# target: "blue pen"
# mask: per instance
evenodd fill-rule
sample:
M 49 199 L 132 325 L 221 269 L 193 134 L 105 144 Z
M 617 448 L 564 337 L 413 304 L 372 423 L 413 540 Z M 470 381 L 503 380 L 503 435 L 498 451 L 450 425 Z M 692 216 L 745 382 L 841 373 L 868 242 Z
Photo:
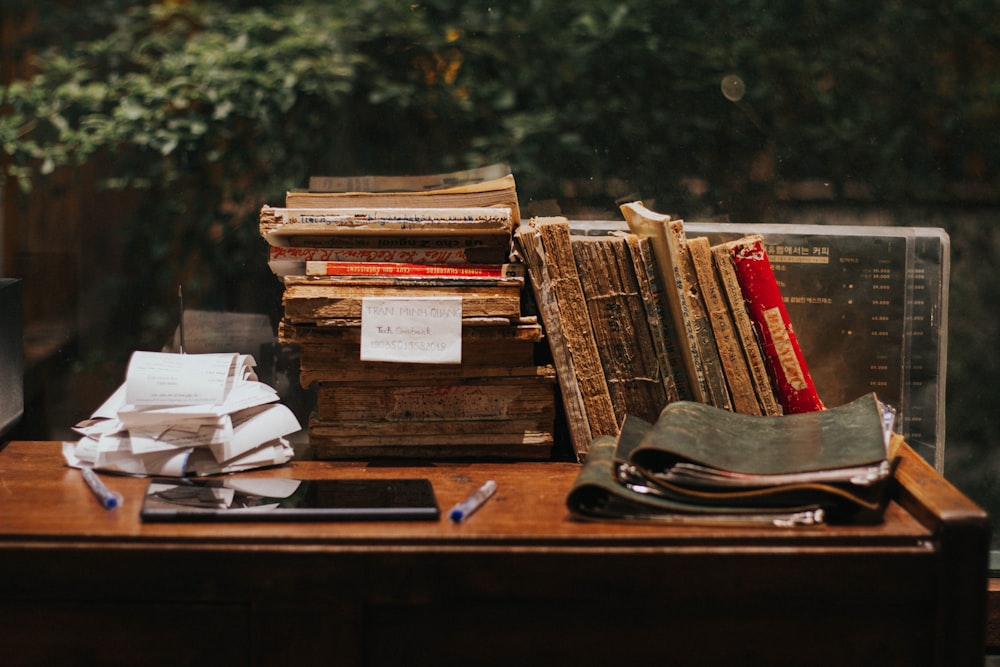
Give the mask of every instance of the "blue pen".
M 496 482 L 489 479 L 486 483 L 464 501 L 457 504 L 450 510 L 449 516 L 452 521 L 458 523 L 464 520 L 474 512 L 488 500 L 495 492 L 497 488 Z
M 85 481 L 104 508 L 109 510 L 114 509 L 121 505 L 123 500 L 120 493 L 110 491 L 107 487 L 98 477 L 90 467 L 81 467 L 82 474 Z

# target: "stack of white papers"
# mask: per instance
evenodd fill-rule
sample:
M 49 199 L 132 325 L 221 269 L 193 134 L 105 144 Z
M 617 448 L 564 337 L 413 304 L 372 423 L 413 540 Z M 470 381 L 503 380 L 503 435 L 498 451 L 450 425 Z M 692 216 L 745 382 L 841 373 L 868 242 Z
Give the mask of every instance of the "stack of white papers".
M 68 465 L 139 475 L 176 476 L 198 476 L 234 472 L 286 463 L 293 457 L 293 449 L 285 437 L 302 429 L 290 408 L 280 403 L 275 389 L 256 380 L 254 357 L 235 353 L 209 354 L 181 354 L 139 351 L 132 354 L 124 383 L 91 417 L 73 428 L 83 436 L 78 442 L 64 442 L 63 453 Z

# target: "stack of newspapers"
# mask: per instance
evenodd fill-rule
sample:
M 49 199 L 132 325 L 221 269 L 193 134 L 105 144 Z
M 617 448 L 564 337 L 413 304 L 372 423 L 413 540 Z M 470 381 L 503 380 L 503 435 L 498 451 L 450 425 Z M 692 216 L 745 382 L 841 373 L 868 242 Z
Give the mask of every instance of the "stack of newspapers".
M 125 381 L 89 418 L 73 427 L 82 437 L 76 442 L 64 442 L 63 452 L 68 465 L 138 475 L 177 476 L 199 476 L 240 471 L 286 463 L 293 457 L 293 449 L 286 437 L 302 429 L 290 408 L 280 403 L 276 390 L 257 380 L 253 356 L 234 353 L 210 354 L 182 354 L 136 351 L 129 362 Z

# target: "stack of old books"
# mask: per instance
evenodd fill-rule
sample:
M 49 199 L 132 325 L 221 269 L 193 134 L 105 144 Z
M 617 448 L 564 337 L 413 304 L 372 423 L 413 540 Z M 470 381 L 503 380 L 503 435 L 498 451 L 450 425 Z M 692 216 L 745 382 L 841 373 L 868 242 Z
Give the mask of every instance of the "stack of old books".
M 513 176 L 477 171 L 431 177 L 312 179 L 309 192 L 288 192 L 284 208 L 263 207 L 259 230 L 269 244 L 271 269 L 284 281 L 283 318 L 279 328 L 279 341 L 300 346 L 300 383 L 316 389 L 316 409 L 308 425 L 309 440 L 318 458 L 395 457 L 465 457 L 548 458 L 555 440 L 556 379 L 554 367 L 536 363 L 536 347 L 542 340 L 541 324 L 523 314 L 524 270 L 510 260 L 513 231 L 520 221 Z
M 532 218 L 515 231 L 516 250 L 526 266 L 558 375 L 569 435 L 578 460 L 585 460 L 593 439 L 618 435 L 627 416 L 654 423 L 665 406 L 684 399 L 751 416 L 776 416 L 824 409 L 794 333 L 760 235 L 749 235 L 713 246 L 705 237 L 686 238 L 683 223 L 634 202 L 622 205 L 624 223 L 593 227 L 594 233 L 576 233 L 566 217 Z

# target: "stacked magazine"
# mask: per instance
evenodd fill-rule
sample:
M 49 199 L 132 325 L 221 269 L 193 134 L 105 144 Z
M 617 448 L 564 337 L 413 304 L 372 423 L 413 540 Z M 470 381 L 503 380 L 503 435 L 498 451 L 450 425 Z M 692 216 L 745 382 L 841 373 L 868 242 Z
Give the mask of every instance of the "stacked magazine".
M 748 416 L 689 400 L 668 404 L 654 424 L 627 416 L 619 435 L 596 438 L 567 499 L 569 509 L 576 518 L 722 525 L 816 526 L 826 523 L 880 523 L 887 503 L 896 456 L 892 454 L 894 411 L 870 393 L 840 407 L 782 416 Z
M 70 466 L 141 475 L 174 476 L 198 476 L 234 472 L 285 463 L 293 458 L 293 449 L 286 437 L 302 429 L 291 410 L 279 402 L 276 390 L 257 380 L 253 356 L 234 353 L 188 354 L 136 351 L 131 358 L 124 383 L 89 418 L 73 427 L 82 437 L 76 442 L 64 442 L 63 455 Z

